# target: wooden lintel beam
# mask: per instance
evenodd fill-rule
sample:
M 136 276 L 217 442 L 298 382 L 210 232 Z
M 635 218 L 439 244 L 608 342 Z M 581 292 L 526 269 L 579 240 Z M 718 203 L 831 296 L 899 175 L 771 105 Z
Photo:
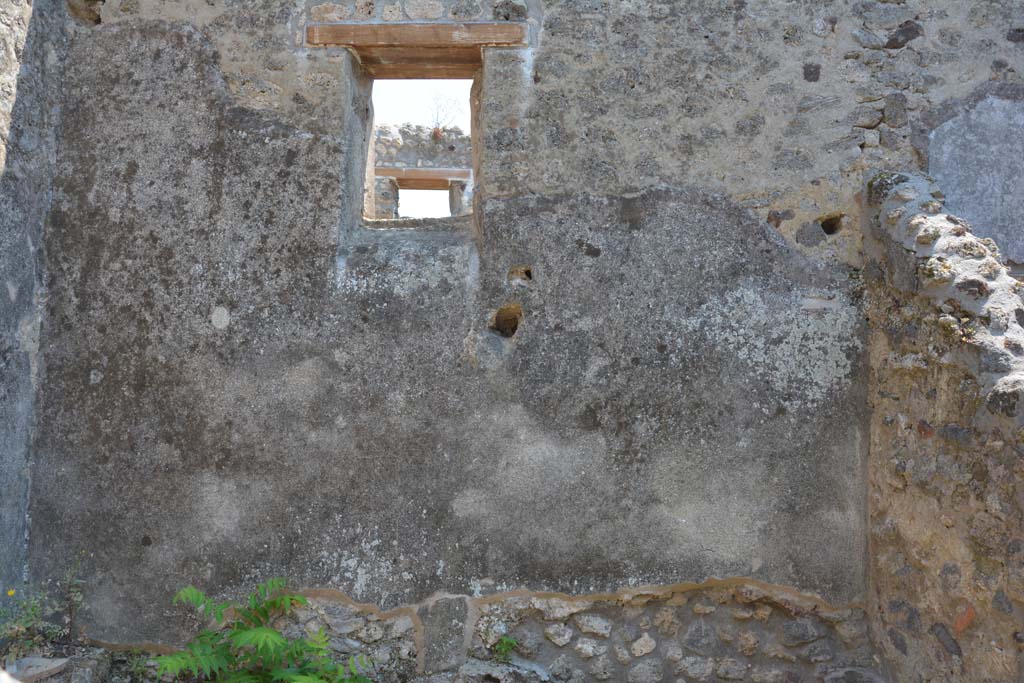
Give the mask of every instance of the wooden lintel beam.
M 307 44 L 311 46 L 340 46 L 350 48 L 357 56 L 365 71 L 373 79 L 420 79 L 443 78 L 466 79 L 473 78 L 482 65 L 482 48 L 489 46 L 520 46 L 525 44 L 526 26 L 521 23 L 384 24 L 383 24 L 349 23 L 345 24 L 316 24 L 307 26 Z
M 396 179 L 396 183 L 399 189 L 414 190 L 449 190 L 451 186 L 451 180 L 439 178 L 437 179 Z
M 313 24 L 306 27 L 307 44 L 311 46 L 342 46 L 355 48 L 357 52 L 363 47 L 430 47 L 443 48 L 480 46 L 525 46 L 526 24 L 512 22 L 496 23 L 379 24 L 359 23 L 335 24 Z
M 451 65 L 469 64 L 479 66 L 481 62 L 480 48 L 475 46 L 468 47 L 448 48 L 363 47 L 359 49 L 358 53 L 364 66 L 372 64 L 421 64 L 425 63 Z
M 376 79 L 472 79 L 480 68 L 480 64 L 466 64 L 450 65 L 423 63 L 419 64 L 364 64 L 363 68 L 370 77 Z
M 396 180 L 419 179 L 469 180 L 472 176 L 472 170 L 465 168 L 443 168 L 401 167 L 375 166 L 375 176 L 395 178 Z

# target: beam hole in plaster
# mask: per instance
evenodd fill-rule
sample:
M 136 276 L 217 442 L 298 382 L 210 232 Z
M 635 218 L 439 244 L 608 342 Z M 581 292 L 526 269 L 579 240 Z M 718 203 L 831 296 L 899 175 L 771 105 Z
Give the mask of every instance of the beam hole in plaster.
M 521 286 L 529 286 L 533 279 L 533 270 L 531 266 L 523 265 L 518 265 L 510 268 L 507 278 L 510 285 L 514 287 Z
M 102 23 L 101 14 L 101 8 L 105 0 L 67 0 L 67 4 L 68 12 L 71 16 L 78 24 L 86 26 L 97 26 Z
M 819 223 L 823 232 L 827 235 L 831 236 L 836 234 L 840 231 L 845 215 L 840 213 L 820 218 Z
M 510 338 L 515 335 L 523 318 L 523 312 L 522 307 L 518 304 L 513 303 L 504 305 L 497 310 L 489 328 L 504 337 Z

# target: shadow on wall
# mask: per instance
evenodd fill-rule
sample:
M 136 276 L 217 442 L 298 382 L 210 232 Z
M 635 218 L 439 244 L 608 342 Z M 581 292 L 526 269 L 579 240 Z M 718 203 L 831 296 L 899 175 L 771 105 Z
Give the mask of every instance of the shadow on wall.
M 40 299 L 43 283 L 40 254 L 43 224 L 48 211 L 55 145 L 51 96 L 58 91 L 54 83 L 59 76 L 65 17 L 63 3 L 52 0 L 9 3 L 0 4 L 0 48 L 6 52 L 0 77 L 0 242 L 0 342 L 0 550 L 0 586 L 12 586 L 24 579 L 27 541 L 27 521 L 34 395 L 42 372 L 39 353 Z
M 932 130 L 928 138 L 928 171 L 948 193 L 947 208 L 975 226 L 978 236 L 993 238 L 1012 264 L 1014 274 L 1019 276 L 1024 268 L 1024 233 L 1019 229 L 1024 214 L 1024 85 L 998 83 L 983 88 L 966 103 L 953 102 L 932 116 L 949 118 Z

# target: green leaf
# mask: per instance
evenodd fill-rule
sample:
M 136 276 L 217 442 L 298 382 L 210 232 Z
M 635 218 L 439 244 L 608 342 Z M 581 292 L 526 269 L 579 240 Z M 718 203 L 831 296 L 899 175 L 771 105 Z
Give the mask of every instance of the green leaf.
M 213 611 L 213 615 L 218 623 L 222 623 L 224 619 L 224 614 L 227 610 L 231 608 L 231 603 L 227 602 L 223 602 L 225 603 L 220 603 L 214 606 Z
M 306 637 L 289 639 L 271 626 L 278 617 L 289 614 L 295 607 L 309 605 L 304 597 L 284 592 L 286 580 L 275 578 L 257 586 L 244 602 L 215 602 L 193 586 L 185 587 L 175 595 L 175 604 L 184 603 L 223 624 L 224 614 L 231 610 L 231 627 L 215 630 L 203 628 L 182 651 L 158 658 L 160 675 L 183 676 L 220 683 L 373 683 L 363 671 L 372 671 L 372 664 L 365 656 L 353 657 L 343 662 L 332 660 L 327 633 L 323 629 Z
M 492 650 L 495 656 L 495 660 L 501 663 L 509 663 L 512 653 L 516 650 L 519 644 L 515 638 L 507 635 L 502 635 L 493 646 Z
M 270 673 L 271 680 L 280 682 L 287 681 L 291 681 L 296 676 L 301 674 L 302 672 L 299 668 L 293 667 L 289 667 L 285 668 L 275 668 Z
M 269 656 L 275 653 L 281 653 L 289 643 L 277 630 L 269 627 L 261 626 L 232 632 L 229 637 L 234 645 L 239 648 L 252 648 L 264 656 Z
M 245 671 L 233 671 L 219 677 L 218 678 L 219 683 L 261 683 L 261 677 L 251 672 Z
M 370 683 L 364 672 L 373 668 L 372 662 L 364 655 L 351 656 L 348 661 L 348 668 L 351 675 L 342 679 L 343 683 Z
M 279 680 L 287 681 L 287 683 L 326 683 L 323 678 L 309 674 L 296 673 L 287 676 Z
M 329 638 L 325 629 L 321 627 L 316 633 L 312 634 L 304 641 L 310 651 L 318 655 L 326 655 L 329 648 Z
M 192 663 L 188 668 L 197 676 L 201 674 L 206 677 L 213 677 L 229 668 L 231 660 L 231 654 L 225 645 L 213 641 L 209 636 L 203 639 L 197 638 L 185 646 L 192 657 Z
M 273 578 L 262 584 L 257 585 L 256 589 L 256 593 L 261 600 L 265 600 L 274 594 L 284 589 L 287 583 L 286 579 L 282 578 Z
M 173 604 L 185 603 L 197 609 L 201 609 L 206 603 L 208 599 L 204 593 L 193 586 L 190 585 L 178 591 L 173 598 Z
M 271 598 L 266 601 L 266 605 L 271 609 L 285 613 L 289 611 L 295 606 L 304 606 L 308 605 L 308 601 L 303 596 L 291 594 L 282 594 Z
M 156 657 L 158 668 L 158 678 L 168 674 L 176 678 L 183 670 L 192 670 L 194 659 L 191 653 L 187 651 L 180 651 L 169 654 Z

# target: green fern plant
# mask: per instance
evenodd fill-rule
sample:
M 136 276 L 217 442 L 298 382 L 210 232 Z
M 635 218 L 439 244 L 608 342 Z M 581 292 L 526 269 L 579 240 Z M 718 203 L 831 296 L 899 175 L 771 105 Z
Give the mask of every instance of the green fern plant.
M 174 596 L 174 604 L 182 603 L 193 607 L 202 617 L 223 625 L 220 629 L 203 629 L 183 650 L 156 658 L 158 665 L 158 677 L 169 675 L 176 679 L 185 674 L 197 679 L 222 683 L 373 683 L 364 671 L 369 669 L 369 661 L 363 656 L 349 658 L 346 662 L 337 662 L 330 655 L 327 634 L 322 630 L 305 638 L 288 639 L 275 628 L 272 623 L 299 606 L 306 606 L 305 597 L 285 592 L 285 579 L 274 579 L 257 586 L 254 592 L 242 603 L 216 602 L 193 586 L 183 588 Z

